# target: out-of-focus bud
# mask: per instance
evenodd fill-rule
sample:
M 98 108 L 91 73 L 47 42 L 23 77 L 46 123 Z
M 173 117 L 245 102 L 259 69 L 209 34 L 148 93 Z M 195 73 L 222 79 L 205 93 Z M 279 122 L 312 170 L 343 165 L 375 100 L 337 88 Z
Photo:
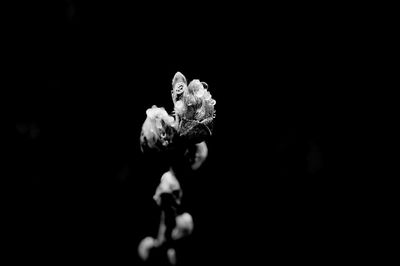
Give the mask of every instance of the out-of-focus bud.
M 144 261 L 146 261 L 148 260 L 151 249 L 155 247 L 156 240 L 154 238 L 150 237 L 145 237 L 140 243 L 138 247 L 138 254 L 140 258 Z
M 194 226 L 192 216 L 188 213 L 184 213 L 182 214 L 177 216 L 176 219 L 176 226 L 172 232 L 172 239 L 177 240 L 189 235 L 192 233 Z
M 176 265 L 177 260 L 176 259 L 176 253 L 175 249 L 171 248 L 170 247 L 167 251 L 167 255 L 169 263 L 172 265 Z
M 194 147 L 190 148 L 187 150 L 185 155 L 187 158 L 189 162 L 192 169 L 193 170 L 197 170 L 203 163 L 206 159 L 208 155 L 208 149 L 206 144 L 204 141 L 199 143 L 194 144 Z
M 164 203 L 162 202 L 163 198 L 164 197 L 161 196 L 166 194 L 170 196 L 169 198 L 173 200 L 173 204 L 176 205 L 180 205 L 181 202 L 182 192 L 180 185 L 177 179 L 174 174 L 170 171 L 167 172 L 162 175 L 160 182 L 160 183 L 156 190 L 155 194 L 153 198 L 160 207 Z

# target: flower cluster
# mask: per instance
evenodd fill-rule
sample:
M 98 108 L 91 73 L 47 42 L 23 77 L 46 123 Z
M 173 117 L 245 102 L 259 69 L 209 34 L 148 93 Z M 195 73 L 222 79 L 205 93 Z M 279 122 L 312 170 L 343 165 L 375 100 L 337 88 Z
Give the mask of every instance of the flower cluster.
M 145 148 L 160 150 L 167 148 L 172 142 L 175 135 L 186 138 L 186 139 L 197 143 L 204 141 L 205 137 L 211 135 L 211 123 L 215 117 L 215 111 L 214 107 L 216 103 L 208 90 L 208 86 L 205 82 L 201 82 L 196 79 L 191 81 L 188 86 L 185 77 L 178 71 L 174 77 L 172 83 L 172 97 L 174 105 L 174 109 L 173 113 L 175 118 L 169 115 L 164 108 L 159 108 L 154 106 L 146 111 L 147 117 L 143 125 L 141 135 L 141 139 L 142 150 Z

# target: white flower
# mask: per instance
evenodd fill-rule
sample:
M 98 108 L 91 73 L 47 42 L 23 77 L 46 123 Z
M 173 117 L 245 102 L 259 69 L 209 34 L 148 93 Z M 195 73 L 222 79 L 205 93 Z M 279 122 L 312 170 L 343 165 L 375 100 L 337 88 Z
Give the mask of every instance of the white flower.
M 141 138 L 140 137 L 142 147 L 153 149 L 165 148 L 169 145 L 172 140 L 174 133 L 174 128 L 175 126 L 173 117 L 168 115 L 164 108 L 159 108 L 154 106 L 146 111 L 147 117 L 142 127 Z

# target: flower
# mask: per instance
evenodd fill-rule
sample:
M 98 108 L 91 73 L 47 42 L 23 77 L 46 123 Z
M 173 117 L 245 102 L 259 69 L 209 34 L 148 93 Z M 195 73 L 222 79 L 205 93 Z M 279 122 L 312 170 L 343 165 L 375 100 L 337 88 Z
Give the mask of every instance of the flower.
M 173 117 L 168 115 L 164 108 L 159 108 L 154 105 L 151 109 L 147 109 L 146 113 L 147 117 L 142 127 L 141 135 L 140 139 L 141 145 L 142 150 L 147 149 L 153 150 L 154 149 L 159 150 L 163 150 L 167 149 L 173 138 L 176 132 L 175 126 L 175 121 Z
M 211 131 L 210 127 L 215 116 L 215 106 L 216 102 L 212 97 L 208 89 L 208 84 L 197 79 L 192 80 L 187 86 L 187 81 L 181 72 L 177 72 L 172 81 L 172 98 L 174 105 L 174 112 L 175 118 L 169 115 L 164 108 L 159 108 L 155 106 L 146 110 L 147 117 L 143 125 L 140 138 L 142 150 L 147 149 L 164 150 L 168 148 L 172 142 L 175 135 L 197 142 L 203 141 L 205 137 L 210 135 Z
M 182 238 L 191 234 L 194 228 L 192 216 L 188 213 L 183 213 L 183 214 L 176 216 L 176 225 L 172 232 L 172 238 L 175 240 L 182 239 Z
M 173 85 L 172 93 L 174 104 L 174 112 L 176 116 L 177 130 L 180 135 L 191 136 L 190 138 L 197 138 L 197 136 L 204 134 L 210 134 L 211 130 L 208 128 L 215 117 L 215 111 L 214 107 L 216 102 L 212 97 L 210 92 L 208 92 L 208 84 L 197 79 L 192 80 L 186 87 L 186 79 L 181 72 L 177 72 L 174 77 L 172 85 Z M 202 140 L 202 137 L 198 138 Z
M 208 86 L 207 84 L 197 79 L 193 79 L 189 84 L 186 89 L 184 89 L 181 95 L 181 100 L 178 100 L 183 102 L 184 106 L 182 107 L 180 102 L 177 108 L 181 111 L 177 113 L 180 118 L 184 118 L 190 120 L 195 120 L 200 122 L 204 119 L 209 118 L 214 118 L 215 113 L 214 106 L 216 102 L 212 97 L 209 91 L 207 90 Z

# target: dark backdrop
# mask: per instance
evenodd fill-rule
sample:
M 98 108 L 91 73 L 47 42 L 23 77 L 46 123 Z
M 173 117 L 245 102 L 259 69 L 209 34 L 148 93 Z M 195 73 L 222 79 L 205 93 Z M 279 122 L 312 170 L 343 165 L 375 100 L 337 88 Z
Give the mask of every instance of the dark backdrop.
M 214 134 L 209 143 L 209 157 L 202 170 L 187 177 L 183 185 L 185 208 L 194 216 L 195 230 L 182 260 L 188 265 L 203 265 L 208 262 L 231 264 L 237 261 L 248 263 L 252 260 L 295 262 L 327 262 L 346 254 L 351 236 L 342 241 L 343 229 L 349 227 L 342 212 L 350 212 L 350 207 L 344 208 L 342 180 L 336 176 L 342 150 L 336 136 L 343 130 L 335 119 L 340 83 L 347 74 L 348 64 L 343 63 L 343 52 L 348 45 L 338 36 L 336 20 L 326 19 L 327 11 L 310 15 L 296 11 L 296 7 L 285 8 L 228 6 L 222 7 L 198 5 L 185 9 L 181 6 L 123 5 L 99 2 L 83 4 L 76 1 L 47 1 L 18 7 L 15 23 L 18 27 L 15 62 L 18 77 L 14 82 L 15 146 L 16 166 L 14 179 L 17 183 L 15 244 L 21 259 L 56 265 L 60 262 L 85 263 L 107 262 L 113 265 L 130 265 L 139 263 L 136 253 L 137 246 L 142 237 L 156 234 L 159 213 L 152 199 L 159 178 L 167 165 L 140 152 L 139 136 L 146 109 L 154 104 L 172 110 L 170 94 L 172 76 L 179 70 L 190 80 L 197 78 L 207 82 L 216 101 L 217 115 Z

